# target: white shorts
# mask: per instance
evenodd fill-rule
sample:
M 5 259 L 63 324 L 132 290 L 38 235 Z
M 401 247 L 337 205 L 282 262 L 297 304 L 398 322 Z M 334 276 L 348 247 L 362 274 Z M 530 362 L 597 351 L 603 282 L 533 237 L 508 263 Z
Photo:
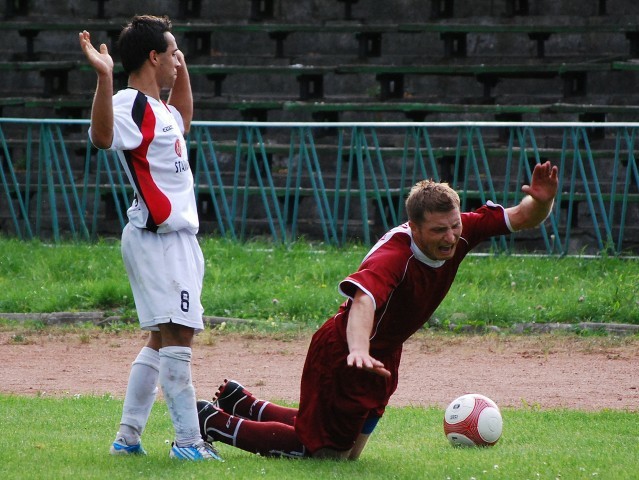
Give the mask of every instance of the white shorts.
M 181 231 L 158 234 L 126 224 L 122 234 L 121 251 L 130 282 L 140 323 L 142 329 L 157 331 L 159 324 L 172 322 L 193 328 L 197 333 L 203 330 L 201 295 L 204 272 L 204 261 L 200 246 L 195 235 L 185 231 Z

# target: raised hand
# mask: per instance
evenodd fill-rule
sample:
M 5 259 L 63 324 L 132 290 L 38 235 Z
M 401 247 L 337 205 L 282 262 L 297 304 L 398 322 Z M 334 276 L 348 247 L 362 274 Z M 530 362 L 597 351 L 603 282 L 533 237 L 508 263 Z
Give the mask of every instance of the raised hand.
M 80 45 L 86 57 L 97 73 L 103 75 L 112 74 L 114 66 L 114 63 L 112 58 L 108 52 L 108 48 L 104 43 L 99 46 L 99 52 L 91 43 L 90 33 L 85 30 L 79 33 L 79 39 Z
M 539 202 L 546 203 L 550 202 L 555 198 L 558 187 L 558 168 L 548 161 L 544 163 L 535 165 L 534 169 L 532 173 L 530 185 L 523 185 L 522 190 L 525 194 L 529 195 Z

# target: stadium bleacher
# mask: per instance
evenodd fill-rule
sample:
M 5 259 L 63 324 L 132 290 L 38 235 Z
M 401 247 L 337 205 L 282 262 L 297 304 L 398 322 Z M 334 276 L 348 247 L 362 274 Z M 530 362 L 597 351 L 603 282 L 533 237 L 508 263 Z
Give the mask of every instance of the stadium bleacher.
M 4 117 L 88 118 L 96 76 L 85 61 L 77 43 L 77 31 L 88 29 L 96 43 L 105 42 L 117 62 L 116 38 L 122 26 L 133 13 L 167 14 L 172 18 L 178 43 L 185 53 L 193 85 L 196 120 L 315 121 L 496 121 L 636 121 L 639 108 L 636 86 L 639 74 L 639 5 L 629 0 L 565 0 L 554 2 L 527 0 L 479 0 L 471 3 L 451 0 L 405 0 L 401 5 L 371 0 L 319 0 L 311 3 L 288 0 L 248 0 L 233 2 L 190 0 L 138 0 L 134 8 L 126 0 L 80 0 L 73 2 L 50 2 L 43 0 L 6 0 L 0 23 L 0 46 L 4 50 L 0 64 L 3 80 L 0 86 L 0 110 Z M 115 72 L 118 89 L 127 82 L 119 66 Z M 272 155 L 284 154 L 278 151 L 274 144 Z
M 443 0 L 403 2 L 405 8 L 389 16 L 389 7 L 370 1 L 320 1 L 313 9 L 290 1 L 244 1 L 232 6 L 220 2 L 182 1 L 147 2 L 148 12 L 170 15 L 174 20 L 174 31 L 187 57 L 193 79 L 197 112 L 204 120 L 245 119 L 247 102 L 256 104 L 252 112 L 272 112 L 277 120 L 311 121 L 320 108 L 282 108 L 275 102 L 324 101 L 335 114 L 368 119 L 372 111 L 395 113 L 435 111 L 433 104 L 439 103 L 438 115 L 458 119 L 466 105 L 491 103 L 496 109 L 487 109 L 485 119 L 492 119 L 502 105 L 566 105 L 560 109 L 543 109 L 558 120 L 575 118 L 586 105 L 596 105 L 603 116 L 606 105 L 615 105 L 617 115 L 625 101 L 636 98 L 633 87 L 638 75 L 639 25 L 628 1 L 622 12 L 612 12 L 607 2 L 558 2 L 551 9 L 532 1 L 475 2 L 467 3 Z M 132 11 L 125 1 L 112 0 L 76 2 L 78 7 L 12 0 L 6 2 L 0 34 L 5 51 L 0 67 L 4 74 L 3 95 L 31 101 L 9 103 L 20 115 L 31 116 L 61 112 L 90 98 L 94 80 L 76 45 L 76 31 L 87 28 L 98 42 L 106 42 L 115 58 L 117 34 Z M 382 110 L 375 105 L 381 102 L 391 102 Z M 47 102 L 33 101 L 44 98 L 53 99 Z

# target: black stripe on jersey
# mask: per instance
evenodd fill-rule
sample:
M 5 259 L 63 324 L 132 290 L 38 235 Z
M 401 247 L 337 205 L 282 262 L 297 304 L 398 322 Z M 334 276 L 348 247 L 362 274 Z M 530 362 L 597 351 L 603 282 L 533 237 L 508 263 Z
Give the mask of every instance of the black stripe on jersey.
M 132 112 L 131 110 L 132 119 L 141 131 L 142 123 L 148 101 L 147 97 L 142 92 L 138 92 L 132 106 Z

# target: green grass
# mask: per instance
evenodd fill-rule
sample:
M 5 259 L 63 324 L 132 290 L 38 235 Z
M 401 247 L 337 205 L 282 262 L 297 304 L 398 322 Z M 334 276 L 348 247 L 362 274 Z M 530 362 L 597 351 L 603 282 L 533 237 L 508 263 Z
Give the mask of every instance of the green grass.
M 462 265 L 450 293 L 435 314 L 441 323 L 507 326 L 522 322 L 549 322 L 572 323 L 583 321 L 612 322 L 639 324 L 639 260 L 608 257 L 596 258 L 517 257 L 499 256 L 495 257 L 470 257 Z M 266 243 L 241 244 L 213 238 L 201 239 L 207 265 L 202 299 L 206 315 L 262 320 L 276 328 L 290 323 L 306 328 L 315 328 L 334 312 L 343 299 L 337 292 L 337 283 L 357 267 L 368 249 L 358 244 L 339 249 L 300 242 L 287 248 Z M 121 257 L 118 242 L 89 244 L 64 243 L 56 245 L 0 239 L 0 249 L 3 253 L 0 262 L 0 312 L 39 312 L 103 310 L 113 314 L 135 318 L 134 305 Z
M 156 403 L 144 437 L 148 458 L 114 458 L 106 454 L 121 414 L 122 402 L 109 396 L 50 398 L 0 395 L 0 478 L 80 478 L 85 479 L 192 478 L 357 479 L 638 479 L 636 460 L 639 456 L 638 412 L 615 411 L 585 412 L 528 408 L 504 409 L 504 436 L 494 448 L 464 449 L 450 447 L 442 431 L 443 410 L 436 408 L 390 408 L 376 430 L 359 462 L 268 459 L 255 456 L 220 444 L 224 464 L 195 464 L 170 461 L 167 442 L 172 438 L 172 426 L 164 402 Z M 442 323 L 509 326 L 518 322 L 562 322 L 595 321 L 639 324 L 639 263 L 631 259 L 540 258 L 502 257 L 470 257 L 461 268 L 450 293 L 435 315 Z M 333 313 L 343 299 L 336 292 L 337 283 L 356 268 L 368 249 L 358 245 L 340 249 L 299 243 L 287 248 L 261 243 L 241 244 L 207 238 L 201 242 L 207 265 L 203 300 L 206 315 L 262 320 L 262 329 L 281 332 L 284 324 L 314 329 Z M 135 309 L 117 243 L 47 245 L 42 243 L 0 239 L 0 312 L 102 311 L 135 318 Z M 28 343 L 29 329 L 50 329 L 36 322 L 16 331 L 12 342 Z M 91 338 L 93 326 L 78 325 L 65 327 Z
M 220 444 L 219 449 L 226 462 L 222 464 L 185 463 L 168 459 L 168 442 L 172 437 L 171 423 L 164 402 L 156 403 L 144 436 L 148 457 L 115 458 L 108 455 L 108 449 L 119 420 L 121 401 L 108 397 L 49 398 L 0 396 L 0 409 L 2 413 L 2 435 L 0 439 L 0 468 L 3 479 L 47 478 L 118 479 L 144 478 L 165 479 L 185 478 L 292 479 L 306 478 L 365 479 L 594 479 L 636 479 L 639 454 L 638 414 L 627 412 L 580 412 L 560 410 L 503 409 L 504 432 L 499 442 L 492 448 L 454 448 L 448 444 L 442 430 L 443 410 L 436 408 L 390 408 L 372 436 L 361 458 L 356 462 L 341 462 L 326 460 L 295 460 L 263 458 Z

